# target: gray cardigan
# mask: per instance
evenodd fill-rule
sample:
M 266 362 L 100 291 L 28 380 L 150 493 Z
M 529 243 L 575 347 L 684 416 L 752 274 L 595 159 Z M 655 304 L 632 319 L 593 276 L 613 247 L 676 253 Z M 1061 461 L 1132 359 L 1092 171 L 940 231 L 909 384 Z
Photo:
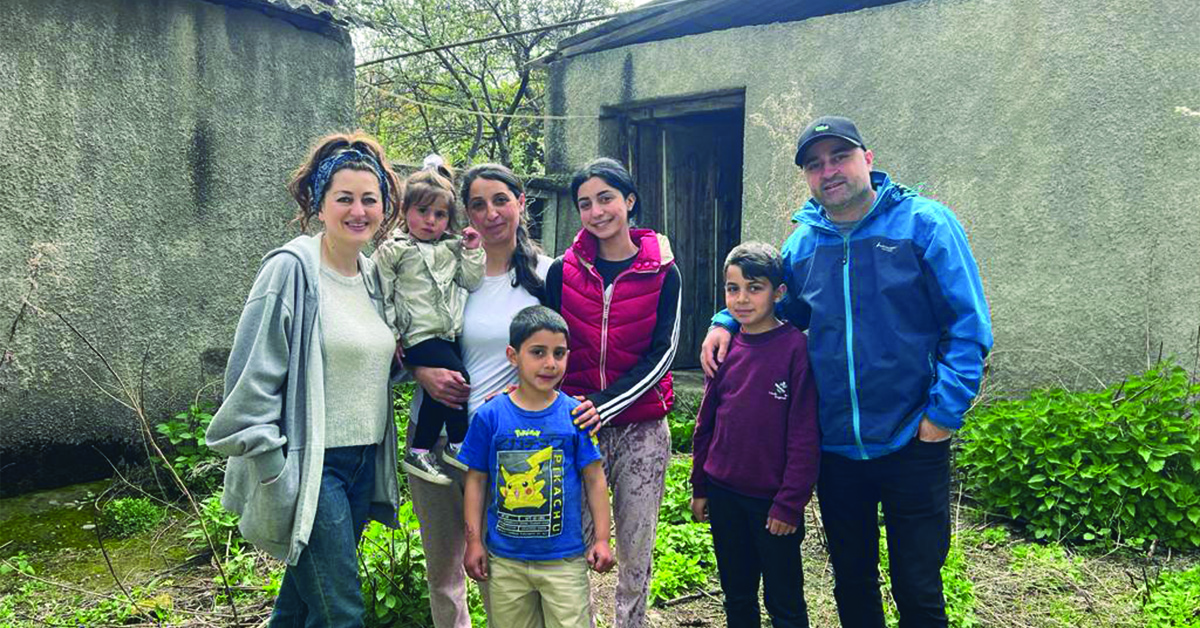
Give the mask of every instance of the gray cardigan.
M 272 556 L 294 565 L 307 544 L 315 514 L 323 467 L 325 423 L 324 392 L 324 361 L 319 301 L 320 236 L 300 236 L 265 256 L 239 321 L 226 370 L 224 400 L 206 432 L 207 446 L 229 457 L 222 506 L 240 515 L 239 529 L 246 539 Z M 383 442 L 378 446 L 370 517 L 392 527 L 398 526 L 397 435 L 394 421 L 389 420 Z M 377 269 L 362 253 L 357 260 L 368 293 L 380 317 L 384 318 L 385 304 Z M 393 376 L 400 372 L 394 363 Z

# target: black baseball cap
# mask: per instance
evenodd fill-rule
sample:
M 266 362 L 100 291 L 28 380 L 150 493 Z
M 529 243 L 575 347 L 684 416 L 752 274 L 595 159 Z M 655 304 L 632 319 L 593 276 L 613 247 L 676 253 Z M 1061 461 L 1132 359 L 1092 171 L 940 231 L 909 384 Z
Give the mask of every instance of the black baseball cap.
M 800 136 L 795 161 L 796 166 L 802 166 L 806 151 L 813 144 L 822 139 L 833 137 L 845 140 L 865 150 L 865 145 L 854 123 L 847 118 L 839 116 L 822 116 L 814 120 L 808 125 Z

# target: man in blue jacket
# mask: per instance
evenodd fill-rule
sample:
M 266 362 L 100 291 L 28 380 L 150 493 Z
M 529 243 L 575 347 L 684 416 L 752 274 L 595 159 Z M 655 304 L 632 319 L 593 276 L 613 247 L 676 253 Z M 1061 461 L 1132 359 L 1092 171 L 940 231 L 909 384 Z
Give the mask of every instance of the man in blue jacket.
M 882 504 L 888 541 L 892 587 L 902 628 L 947 625 L 940 572 L 950 546 L 949 443 L 980 387 L 985 358 L 992 345 L 991 321 L 978 270 L 962 227 L 949 208 L 895 183 L 885 173 L 871 170 L 873 159 L 854 123 L 844 117 L 826 116 L 811 122 L 800 137 L 795 163 L 803 170 L 813 197 L 792 219 L 798 226 L 782 247 L 788 291 L 781 305 L 783 317 L 809 333 L 809 355 L 818 389 L 822 450 L 818 497 L 835 575 L 835 596 L 844 628 L 883 628 L 885 624 L 878 581 L 878 507 Z M 726 312 L 720 312 L 702 347 L 701 364 L 711 377 L 723 359 L 736 324 Z

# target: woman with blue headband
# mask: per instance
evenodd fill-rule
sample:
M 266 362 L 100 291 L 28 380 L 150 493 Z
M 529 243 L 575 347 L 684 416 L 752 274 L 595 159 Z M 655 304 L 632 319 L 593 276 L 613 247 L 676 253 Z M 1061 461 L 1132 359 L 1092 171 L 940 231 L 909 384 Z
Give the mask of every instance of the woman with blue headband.
M 301 235 L 265 256 L 240 318 L 226 371 L 224 401 L 207 430 L 207 445 L 229 457 L 222 506 L 241 515 L 239 529 L 257 547 L 288 564 L 270 626 L 344 627 L 362 625 L 364 613 L 355 552 L 364 524 L 372 518 L 395 528 L 399 493 L 397 481 L 397 438 L 390 394 L 396 344 L 385 318 L 385 305 L 379 273 L 361 249 L 388 230 L 396 215 L 399 183 L 377 142 L 360 133 L 322 138 L 287 186 L 300 208 L 297 220 L 304 232 L 314 219 L 323 227 L 317 235 Z

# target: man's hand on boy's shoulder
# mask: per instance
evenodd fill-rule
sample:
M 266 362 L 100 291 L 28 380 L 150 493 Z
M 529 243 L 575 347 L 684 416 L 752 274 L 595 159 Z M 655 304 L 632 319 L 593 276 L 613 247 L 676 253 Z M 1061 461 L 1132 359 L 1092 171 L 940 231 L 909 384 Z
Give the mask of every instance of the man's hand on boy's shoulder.
M 487 393 L 484 398 L 485 403 L 490 401 L 496 397 L 502 395 L 507 395 L 517 390 L 518 386 L 515 384 L 509 384 L 505 388 Z
M 597 539 L 586 553 L 586 559 L 590 567 L 595 571 L 599 573 L 607 573 L 615 564 L 615 560 L 612 554 L 608 540 L 601 541 Z

